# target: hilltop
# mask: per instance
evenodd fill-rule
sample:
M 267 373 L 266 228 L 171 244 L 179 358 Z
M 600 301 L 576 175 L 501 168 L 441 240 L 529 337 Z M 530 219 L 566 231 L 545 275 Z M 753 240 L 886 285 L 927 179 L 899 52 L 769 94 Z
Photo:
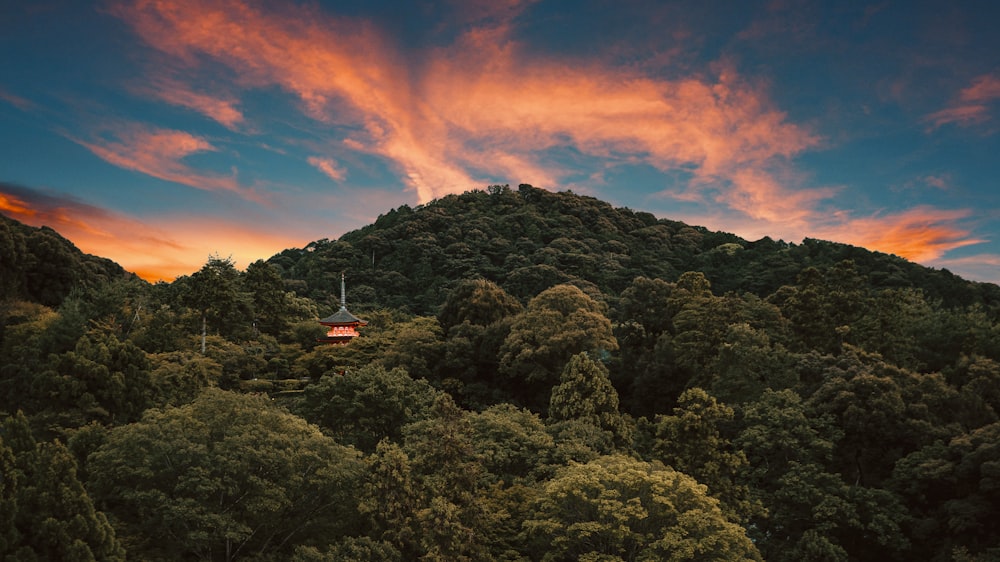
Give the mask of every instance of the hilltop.
M 351 301 L 362 306 L 404 308 L 416 314 L 433 314 L 459 280 L 479 278 L 492 280 L 523 301 L 554 285 L 569 282 L 614 299 L 638 276 L 675 281 L 684 271 L 702 271 L 716 293 L 745 292 L 764 297 L 795 281 L 804 268 L 827 268 L 849 259 L 874 290 L 890 288 L 920 288 L 928 299 L 950 307 L 1000 303 L 1000 286 L 966 281 L 948 271 L 925 267 L 895 256 L 848 245 L 807 238 L 798 244 L 764 238 L 754 241 L 625 208 L 617 208 L 595 198 L 567 192 L 552 192 L 524 184 L 515 190 L 503 185 L 451 195 L 414 208 L 404 205 L 379 216 L 375 223 L 345 234 L 336 240 L 320 239 L 300 249 L 287 249 L 266 261 L 278 267 L 291 289 L 320 303 L 330 303 L 338 293 L 339 273 L 348 271 Z

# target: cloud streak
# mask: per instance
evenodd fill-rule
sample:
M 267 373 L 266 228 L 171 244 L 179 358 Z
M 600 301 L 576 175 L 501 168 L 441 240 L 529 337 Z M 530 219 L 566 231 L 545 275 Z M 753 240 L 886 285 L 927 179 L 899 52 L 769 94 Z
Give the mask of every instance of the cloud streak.
M 972 214 L 969 210 L 945 210 L 922 206 L 901 212 L 853 219 L 831 228 L 821 229 L 819 234 L 829 239 L 897 255 L 915 262 L 928 263 L 941 259 L 950 250 L 981 243 L 986 241 L 973 238 L 969 230 L 957 225 Z
M 16 95 L 7 91 L 0 86 L 0 100 L 4 101 L 23 111 L 28 111 L 33 109 L 36 107 L 33 102 L 25 98 Z
M 337 166 L 336 162 L 331 159 L 312 156 L 307 159 L 308 163 L 316 168 L 325 175 L 335 182 L 343 182 L 346 178 L 346 171 L 342 168 Z
M 196 91 L 176 80 L 163 78 L 158 78 L 148 85 L 137 87 L 137 91 L 145 95 L 159 99 L 169 104 L 189 109 L 201 114 L 217 122 L 230 130 L 234 130 L 244 122 L 244 116 L 238 107 L 239 103 L 235 98 L 227 96 L 215 96 Z
M 1000 98 L 1000 77 L 991 74 L 987 74 L 976 77 L 969 86 L 961 90 L 956 98 L 945 108 L 926 116 L 925 120 L 931 123 L 931 131 L 949 123 L 967 127 L 981 124 L 991 120 L 993 108 L 992 104 Z
M 94 135 L 92 141 L 68 137 L 83 146 L 100 158 L 117 167 L 138 172 L 167 181 L 189 186 L 200 190 L 230 192 L 260 203 L 266 203 L 266 199 L 251 189 L 240 185 L 235 176 L 204 173 L 186 164 L 183 160 L 192 155 L 208 152 L 214 152 L 219 149 L 202 137 L 182 131 L 158 128 L 135 123 L 115 124 L 103 134 Z

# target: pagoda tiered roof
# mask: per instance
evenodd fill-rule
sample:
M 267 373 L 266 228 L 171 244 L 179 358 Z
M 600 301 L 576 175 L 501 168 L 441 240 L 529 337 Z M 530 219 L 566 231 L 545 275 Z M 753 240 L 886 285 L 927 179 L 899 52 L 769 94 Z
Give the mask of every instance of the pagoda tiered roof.
M 351 313 L 342 305 L 341 308 L 335 313 L 318 321 L 324 325 L 346 325 L 350 324 L 357 325 L 365 325 L 368 323 L 355 316 Z

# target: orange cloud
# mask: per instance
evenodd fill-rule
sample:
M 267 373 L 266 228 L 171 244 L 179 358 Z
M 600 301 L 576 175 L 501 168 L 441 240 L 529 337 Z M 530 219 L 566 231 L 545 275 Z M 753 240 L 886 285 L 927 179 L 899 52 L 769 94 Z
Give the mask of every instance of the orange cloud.
M 331 179 L 337 182 L 341 182 L 345 180 L 346 176 L 346 171 L 342 168 L 338 167 L 334 161 L 330 159 L 317 157 L 309 157 L 307 160 L 309 164 L 315 167 Z
M 212 254 L 231 256 L 240 268 L 258 259 L 265 259 L 287 248 L 304 246 L 309 240 L 308 236 L 298 236 L 278 228 L 261 228 L 258 224 L 223 219 L 219 217 L 159 216 L 151 220 L 142 220 L 83 203 L 71 197 L 0 183 L 0 210 L 12 218 L 31 226 L 49 226 L 71 241 L 84 252 L 108 258 L 149 281 L 172 280 L 177 276 L 191 274 L 202 266 Z
M 251 200 L 263 202 L 261 196 L 252 190 L 239 185 L 235 177 L 209 174 L 196 171 L 184 163 L 183 159 L 195 153 L 217 151 L 216 147 L 203 138 L 181 131 L 149 127 L 137 124 L 124 124 L 109 132 L 114 141 L 99 135 L 93 142 L 71 138 L 105 161 L 122 168 L 139 172 L 150 176 L 204 190 L 233 192 Z
M 976 78 L 971 85 L 960 92 L 959 98 L 965 102 L 989 102 L 1000 98 L 1000 77 L 989 75 L 984 75 Z
M 954 123 L 963 126 L 969 126 L 985 122 L 990 119 L 989 109 L 986 105 L 978 104 L 964 104 L 944 109 L 930 114 L 924 118 L 932 123 L 932 130 L 944 125 Z
M 969 210 L 945 210 L 928 207 L 918 207 L 901 213 L 848 220 L 839 225 L 822 229 L 819 234 L 825 238 L 892 254 L 917 262 L 926 263 L 940 259 L 950 250 L 981 243 L 986 240 L 971 238 L 968 230 L 958 226 L 958 222 L 971 214 Z
M 245 120 L 241 111 L 237 109 L 238 101 L 232 98 L 221 98 L 194 91 L 178 81 L 161 78 L 146 86 L 137 87 L 138 91 L 162 100 L 173 105 L 188 108 L 208 117 L 232 130 Z
M 932 130 L 944 125 L 953 123 L 962 126 L 970 126 L 980 124 L 991 119 L 991 103 L 1000 98 L 1000 77 L 992 75 L 982 75 L 974 79 L 971 85 L 961 90 L 957 98 L 950 103 L 948 107 L 930 114 L 924 118 L 932 124 Z
M 404 180 L 421 202 L 504 178 L 529 176 L 534 183 L 555 185 L 564 174 L 544 161 L 546 151 L 570 149 L 589 159 L 603 159 L 611 163 L 644 163 L 666 170 L 684 166 L 706 183 L 740 189 L 747 181 L 733 181 L 753 174 L 761 182 L 775 162 L 817 145 L 818 139 L 771 107 L 762 91 L 741 79 L 733 69 L 722 65 L 711 75 L 674 80 L 652 79 L 629 69 L 542 58 L 522 52 L 521 46 L 510 39 L 509 24 L 525 3 L 511 2 L 472 12 L 465 18 L 482 24 L 466 31 L 454 44 L 429 51 L 415 64 L 403 64 L 402 57 L 371 25 L 321 14 L 316 8 L 288 7 L 276 12 L 236 0 L 155 2 L 140 0 L 116 5 L 111 11 L 130 24 L 148 44 L 194 67 L 207 56 L 234 70 L 243 84 L 260 87 L 277 86 L 300 99 L 304 113 L 322 122 L 360 125 L 363 132 L 345 140 L 345 146 L 388 158 L 397 165 Z M 760 214 L 767 205 L 812 202 L 826 193 L 798 196 L 774 180 L 769 191 L 754 190 L 748 200 Z

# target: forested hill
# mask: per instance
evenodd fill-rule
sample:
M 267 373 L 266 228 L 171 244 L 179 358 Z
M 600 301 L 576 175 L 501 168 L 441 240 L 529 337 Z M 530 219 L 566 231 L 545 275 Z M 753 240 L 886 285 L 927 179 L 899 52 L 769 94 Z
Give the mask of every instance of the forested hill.
M 130 276 L 121 266 L 111 260 L 83 253 L 74 245 L 49 227 L 33 228 L 0 214 L 0 298 L 28 300 L 49 306 L 58 306 L 74 288 L 91 289 L 114 280 Z
M 2 221 L 3 296 L 0 305 L 0 560 L 193 560 L 325 562 L 338 560 L 599 561 L 692 560 L 996 562 L 1000 554 L 1000 289 L 857 248 L 812 240 L 796 245 L 768 240 L 754 242 L 607 205 L 594 198 L 524 187 L 494 187 L 390 212 L 368 227 L 250 264 L 241 272 L 231 260 L 212 256 L 200 270 L 169 283 L 149 284 L 102 259 L 84 256 L 54 232 Z M 368 322 L 347 345 L 321 345 L 327 329 L 317 321 L 336 304 L 340 271 L 348 273 L 348 307 Z
M 946 270 L 929 269 L 898 257 L 843 244 L 807 239 L 799 245 L 765 238 L 751 242 L 729 233 L 712 231 L 625 208 L 616 208 L 595 198 L 567 192 L 555 193 L 523 184 L 515 191 L 503 185 L 449 196 L 415 208 L 405 205 L 380 216 L 373 224 L 345 234 L 337 240 L 318 240 L 301 249 L 288 249 L 268 260 L 279 268 L 290 287 L 320 303 L 331 306 L 339 292 L 339 273 L 349 272 L 350 299 L 355 305 L 406 309 L 419 314 L 434 313 L 458 280 L 481 277 L 495 282 L 523 302 L 552 285 L 568 282 L 611 296 L 620 294 L 638 276 L 674 281 L 685 271 L 703 271 L 715 294 L 737 291 L 764 297 L 787 285 L 792 285 L 807 267 L 824 270 L 844 260 L 851 260 L 871 288 L 920 288 L 928 300 L 948 307 L 1000 303 L 1000 286 L 965 281 Z

